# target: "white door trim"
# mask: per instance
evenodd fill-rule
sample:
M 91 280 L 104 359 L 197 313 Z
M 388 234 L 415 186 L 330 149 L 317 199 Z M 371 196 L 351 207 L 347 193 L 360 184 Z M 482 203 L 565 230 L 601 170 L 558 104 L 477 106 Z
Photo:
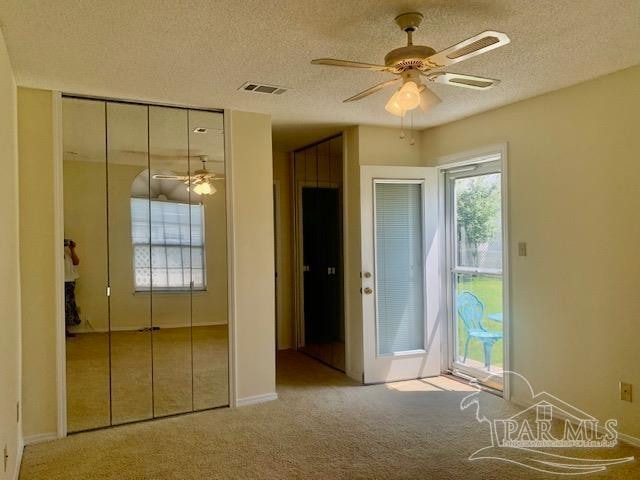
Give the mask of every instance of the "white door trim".
M 64 260 L 61 247 L 64 243 L 64 212 L 63 167 L 62 94 L 58 91 L 53 91 L 52 96 L 53 176 L 53 202 L 54 208 L 53 229 L 53 251 L 56 252 L 54 269 L 55 277 L 54 281 L 56 332 L 56 385 L 57 407 L 56 432 L 58 438 L 66 437 L 67 433 L 66 369 L 66 342 L 64 274 Z
M 273 180 L 274 196 L 274 208 L 275 254 L 275 264 L 276 276 L 275 280 L 276 288 L 276 296 L 275 300 L 276 308 L 276 350 L 282 349 L 280 342 L 279 336 L 282 329 L 282 244 L 281 236 L 282 238 L 281 214 L 280 210 L 281 206 L 281 182 L 278 178 Z
M 511 318 L 510 301 L 511 293 L 510 270 L 509 224 L 508 177 L 508 143 L 500 143 L 436 158 L 440 188 L 439 215 L 441 231 L 446 232 L 445 198 L 445 172 L 454 168 L 491 161 L 496 161 L 495 156 L 500 156 L 502 174 L 501 179 L 502 207 L 503 263 L 503 368 L 506 373 L 511 369 Z M 448 368 L 453 346 L 451 326 L 448 320 L 452 309 L 447 255 L 442 255 L 441 274 L 446 287 L 443 291 L 443 303 L 447 308 L 447 327 L 443 329 L 442 344 L 443 348 L 442 365 Z M 510 375 L 504 375 L 502 396 L 506 400 L 510 400 Z M 446 252 L 447 240 L 446 235 L 442 235 L 441 251 Z
M 228 379 L 229 407 L 234 409 L 237 405 L 237 348 L 236 307 L 236 284 L 235 267 L 236 263 L 235 234 L 234 181 L 234 162 L 232 122 L 233 110 L 224 109 L 223 114 L 224 144 L 225 170 L 226 212 L 227 240 L 227 253 L 228 323 Z

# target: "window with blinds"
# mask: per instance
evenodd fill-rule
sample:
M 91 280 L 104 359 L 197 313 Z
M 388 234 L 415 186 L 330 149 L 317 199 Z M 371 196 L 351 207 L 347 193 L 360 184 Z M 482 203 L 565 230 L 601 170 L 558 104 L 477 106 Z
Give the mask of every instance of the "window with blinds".
M 424 325 L 425 321 L 424 298 L 424 279 L 422 183 L 395 183 L 375 182 L 375 192 L 376 291 L 377 345 L 379 355 L 389 355 L 400 352 L 424 349 Z
M 135 291 L 164 290 L 190 290 L 192 281 L 194 290 L 206 290 L 204 247 L 204 205 L 191 205 L 177 202 L 157 201 L 140 198 L 131 198 L 131 214 L 134 278 Z

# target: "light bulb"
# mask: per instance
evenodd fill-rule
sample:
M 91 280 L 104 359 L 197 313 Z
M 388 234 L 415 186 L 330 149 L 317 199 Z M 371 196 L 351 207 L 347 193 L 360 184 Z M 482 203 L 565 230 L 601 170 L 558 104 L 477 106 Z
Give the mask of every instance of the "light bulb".
M 414 109 L 418 107 L 420 103 L 420 93 L 418 87 L 416 83 L 412 81 L 407 81 L 401 88 L 397 93 L 398 96 L 397 101 L 403 110 L 410 110 Z
M 393 115 L 401 117 L 405 116 L 405 109 L 401 107 L 401 106 L 398 100 L 398 96 L 399 92 L 398 91 L 394 93 L 385 106 L 385 110 L 386 110 Z
M 215 191 L 209 183 L 205 182 L 199 184 L 195 186 L 193 190 L 195 194 L 202 195 L 206 195 L 210 194 L 215 193 Z

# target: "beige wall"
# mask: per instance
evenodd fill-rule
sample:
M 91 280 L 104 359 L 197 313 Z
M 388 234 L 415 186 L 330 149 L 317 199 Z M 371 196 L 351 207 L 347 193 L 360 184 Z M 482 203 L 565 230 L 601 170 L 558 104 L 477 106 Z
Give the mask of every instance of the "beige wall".
M 56 339 L 55 316 L 56 307 L 55 284 L 55 257 L 59 252 L 54 251 L 54 197 L 52 92 L 48 91 L 18 88 L 20 203 L 20 260 L 22 299 L 22 348 L 23 376 L 22 387 L 23 409 L 23 429 L 25 438 L 38 434 L 53 434 L 57 431 L 56 409 Z
M 8 460 L 6 471 L 0 469 L 0 479 L 16 478 L 17 464 L 22 436 L 21 431 L 21 422 L 17 421 L 16 405 L 20 400 L 20 333 L 21 329 L 20 322 L 21 311 L 20 298 L 19 243 L 17 117 L 16 86 L 3 37 L 0 31 L 0 167 L 2 171 L 0 178 L 0 224 L 2 228 L 0 239 L 0 270 L 3 276 L 2 286 L 0 290 L 0 303 L 2 310 L 0 321 L 0 390 L 0 450 L 7 446 Z
M 640 67 L 636 67 L 426 131 L 422 135 L 423 162 L 436 165 L 438 157 L 501 142 L 508 142 L 509 221 L 511 270 L 512 369 L 526 376 L 536 390 L 545 390 L 601 419 L 618 418 L 620 432 L 640 437 L 640 412 L 638 401 L 630 403 L 619 400 L 618 382 L 623 379 L 640 389 L 639 349 L 640 311 L 638 240 L 640 236 L 640 139 L 639 128 L 640 96 Z M 517 257 L 517 242 L 528 243 L 528 257 Z M 524 401 L 523 391 L 515 385 L 513 394 L 516 401 Z
M 359 160 L 359 165 L 385 165 L 408 166 L 420 166 L 422 161 L 421 156 L 421 139 L 420 132 L 412 133 L 405 129 L 405 139 L 400 139 L 400 130 L 396 128 L 392 128 L 368 126 L 358 126 Z M 415 144 L 411 146 L 410 139 L 413 135 Z
M 363 358 L 363 341 L 361 287 L 360 274 L 361 270 L 360 203 L 359 127 L 353 127 L 343 132 L 345 149 L 344 160 L 345 164 L 343 169 L 344 175 L 345 215 L 346 219 L 345 230 L 344 260 L 345 266 L 345 319 L 346 341 L 346 374 L 358 381 L 362 381 L 364 369 Z
M 105 181 L 105 164 L 98 161 L 64 160 L 65 238 L 71 238 L 78 244 L 77 251 L 81 261 L 77 269 L 80 276 L 76 283 L 76 296 L 82 322 L 78 329 L 84 331 L 108 331 L 107 305 L 105 293 L 107 259 L 106 238 L 107 233 Z M 190 318 L 190 294 L 175 292 L 167 293 L 153 292 L 153 325 L 161 327 L 212 324 L 227 324 L 227 271 L 226 228 L 218 228 L 225 223 L 225 190 L 222 182 L 216 194 L 204 197 L 207 280 L 207 292 L 194 292 L 192 300 L 192 314 Z M 144 167 L 131 165 L 109 164 L 109 203 L 110 267 L 112 294 L 111 313 L 111 329 L 137 329 L 149 326 L 149 294 L 134 294 L 130 210 L 130 191 L 132 183 Z
M 280 249 L 278 271 L 278 284 L 280 300 L 280 305 L 277 330 L 278 334 L 277 339 L 278 349 L 295 348 L 293 318 L 293 257 L 294 253 L 293 246 L 292 198 L 291 179 L 291 153 L 273 151 L 273 178 L 279 189 L 279 203 L 277 212 L 279 231 L 277 232 L 279 249 Z
M 55 434 L 57 425 L 56 367 L 56 329 L 54 313 L 56 308 L 55 273 L 57 250 L 54 245 L 53 103 L 51 91 L 18 88 L 18 128 L 20 159 L 20 256 L 21 288 L 30 294 L 22 297 L 23 327 L 23 426 L 25 438 L 37 435 Z M 275 390 L 274 288 L 271 125 L 269 116 L 240 112 L 231 112 L 232 165 L 235 240 L 234 253 L 236 268 L 234 280 L 236 325 L 235 337 L 236 349 L 236 397 L 240 399 L 273 394 Z
M 273 196 L 271 121 L 268 115 L 243 112 L 231 112 L 231 155 L 234 232 L 233 255 L 235 260 L 234 289 L 236 364 L 236 390 L 238 399 L 258 397 L 275 393 L 275 322 Z

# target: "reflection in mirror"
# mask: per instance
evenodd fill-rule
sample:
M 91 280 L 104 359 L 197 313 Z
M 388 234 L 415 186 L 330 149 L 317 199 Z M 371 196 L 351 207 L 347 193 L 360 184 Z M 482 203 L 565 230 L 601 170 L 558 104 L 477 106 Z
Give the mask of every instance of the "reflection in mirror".
M 64 236 L 66 353 L 67 403 L 67 430 L 72 432 L 110 425 L 108 306 L 105 290 L 107 283 L 105 116 L 105 103 L 78 99 L 65 98 L 63 102 L 63 132 Z
M 65 97 L 63 105 L 64 139 L 65 275 L 67 336 L 67 381 L 68 431 L 73 432 L 228 405 L 227 248 L 223 114 L 214 112 Z
M 191 247 L 190 221 L 200 221 L 201 213 L 198 205 L 190 207 L 189 202 L 190 195 L 184 177 L 188 180 L 189 168 L 188 157 L 187 110 L 163 107 L 149 107 L 150 135 L 150 164 L 151 178 L 146 177 L 150 187 L 151 235 L 146 240 L 145 248 L 151 248 L 151 286 L 135 286 L 138 292 L 151 290 L 152 297 L 154 413 L 155 417 L 193 411 L 192 398 L 191 273 Z M 132 191 L 132 209 L 136 202 L 143 202 L 146 207 L 148 202 Z
M 191 236 L 194 247 L 192 250 L 192 279 L 194 283 L 192 299 L 194 397 L 194 409 L 198 410 L 228 405 L 229 401 L 228 384 L 228 327 L 227 304 L 227 250 L 226 205 L 223 120 L 222 113 L 193 110 L 189 110 L 191 190 L 191 204 L 200 206 L 200 215 L 192 215 Z M 194 248 L 199 244 L 201 249 Z
M 342 174 L 342 137 L 340 136 L 294 152 L 294 174 L 300 226 L 301 262 L 310 268 L 301 272 L 300 315 L 303 321 L 304 343 L 301 348 L 305 353 L 340 370 L 345 371 L 345 336 L 343 292 L 342 214 L 343 179 Z
M 132 218 L 131 203 L 132 185 L 140 173 L 148 170 L 148 106 L 107 102 L 107 108 L 109 265 L 111 291 L 110 302 L 112 423 L 118 424 L 153 418 L 152 375 L 151 298 L 148 293 L 137 294 L 134 283 L 150 277 L 151 259 L 149 246 L 143 240 L 150 232 L 149 214 L 148 185 L 136 183 L 136 194 L 140 197 L 141 206 Z M 133 269 L 135 261 L 135 276 Z

